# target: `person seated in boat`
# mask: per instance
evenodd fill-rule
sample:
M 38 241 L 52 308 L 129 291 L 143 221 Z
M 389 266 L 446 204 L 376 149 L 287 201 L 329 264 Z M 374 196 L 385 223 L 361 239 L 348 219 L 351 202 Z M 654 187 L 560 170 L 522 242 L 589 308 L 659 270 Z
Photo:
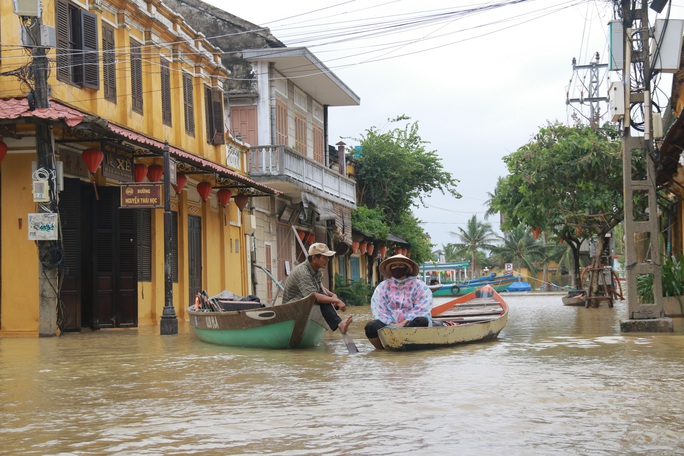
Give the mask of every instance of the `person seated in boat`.
M 398 254 L 384 260 L 379 267 L 379 271 L 386 279 L 377 286 L 371 298 L 371 311 L 375 319 L 366 324 L 365 329 L 366 335 L 375 348 L 379 349 L 383 348 L 377 332 L 385 326 L 402 327 L 423 327 L 432 326 L 431 311 L 433 304 L 432 292 L 426 283 L 418 278 L 419 265 L 404 255 Z
M 331 330 L 339 329 L 342 334 L 346 333 L 352 321 L 351 314 L 344 320 L 337 314 L 336 309 L 345 312 L 346 304 L 334 293 L 322 285 L 322 270 L 327 269 L 331 257 L 335 255 L 334 251 L 329 250 L 325 243 L 314 243 L 309 247 L 307 260 L 296 266 L 289 275 L 284 286 L 283 304 L 296 300 L 302 299 L 314 293 L 318 302 L 323 316 Z

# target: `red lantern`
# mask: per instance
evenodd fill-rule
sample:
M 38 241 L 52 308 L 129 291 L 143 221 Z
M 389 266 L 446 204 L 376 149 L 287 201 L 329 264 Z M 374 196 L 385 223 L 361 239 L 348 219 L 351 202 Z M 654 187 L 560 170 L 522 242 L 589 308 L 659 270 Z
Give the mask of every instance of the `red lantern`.
M 308 233 L 306 238 L 306 242 L 309 244 L 313 244 L 315 238 L 313 233 Z
M 374 249 L 374 244 L 372 243 L 368 243 L 366 250 L 366 253 L 370 256 L 372 256 Z
M 163 175 L 163 167 L 159 165 L 153 164 L 148 167 L 147 177 L 150 182 L 159 182 L 161 179 Z
M 134 165 L 134 178 L 135 182 L 142 182 L 147 175 L 148 171 L 148 167 L 144 164 L 139 163 Z
M 202 200 L 206 202 L 208 199 L 212 190 L 212 185 L 207 182 L 200 182 L 197 186 L 197 190 Z
M 3 141 L 0 140 L 0 163 L 2 162 L 6 155 L 8 150 L 8 148 L 7 144 Z
M 363 255 L 366 253 L 366 247 L 368 247 L 368 242 L 365 242 L 365 241 L 360 244 L 359 245 L 359 253 L 360 251 L 362 256 Z
M 237 194 L 234 199 L 235 203 L 240 210 L 244 210 L 247 205 L 249 199 L 248 195 L 244 194 Z
M 385 245 L 383 245 L 379 247 L 379 252 L 381 257 L 384 258 L 388 249 L 389 248 Z
M 533 238 L 537 240 L 541 232 L 541 230 L 538 226 L 537 228 L 532 229 Z
M 89 170 L 91 174 L 95 174 L 101 163 L 104 157 L 104 153 L 100 150 L 96 148 L 87 148 L 82 153 L 82 158 L 84 162 Z
M 177 184 L 173 185 L 174 189 L 176 191 L 176 195 L 181 193 L 184 186 L 186 185 L 187 181 L 187 176 L 184 174 L 177 174 L 176 179 Z
M 218 190 L 217 195 L 218 198 L 221 204 L 224 208 L 228 205 L 232 197 L 232 194 L 230 190 L 225 188 L 223 188 Z
M 302 242 L 305 238 L 307 233 L 304 231 L 298 230 L 298 236 Z
M 357 241 L 353 241 L 352 244 L 351 249 L 354 254 L 358 251 L 360 243 Z

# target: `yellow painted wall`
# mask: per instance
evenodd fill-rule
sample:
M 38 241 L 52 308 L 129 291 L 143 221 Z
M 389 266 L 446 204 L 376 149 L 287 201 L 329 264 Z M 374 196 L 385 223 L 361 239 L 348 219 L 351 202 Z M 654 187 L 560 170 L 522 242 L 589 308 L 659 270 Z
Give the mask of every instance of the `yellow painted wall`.
M 21 335 L 37 336 L 39 325 L 39 285 L 38 281 L 39 269 L 36 242 L 28 240 L 28 214 L 37 212 L 31 189 L 31 162 L 35 160 L 35 154 L 8 154 L 2 162 L 0 169 L 2 176 L 2 258 L 1 265 L 2 287 L 2 309 L 0 334 L 4 336 Z M 13 176 L 26 176 L 18 186 L 16 179 L 9 179 Z

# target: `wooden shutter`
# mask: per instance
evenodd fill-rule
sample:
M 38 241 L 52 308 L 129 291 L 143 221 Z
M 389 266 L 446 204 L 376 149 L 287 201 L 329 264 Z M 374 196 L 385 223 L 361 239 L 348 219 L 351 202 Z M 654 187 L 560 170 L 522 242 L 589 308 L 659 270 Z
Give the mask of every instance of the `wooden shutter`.
M 214 135 L 212 144 L 216 145 L 225 144 L 224 126 L 223 109 L 223 92 L 217 89 L 213 89 L 211 92 L 211 101 Z
M 100 85 L 99 70 L 98 35 L 98 20 L 96 15 L 87 11 L 81 10 L 81 23 L 83 50 L 83 86 L 94 89 L 99 89 Z
M 185 125 L 185 132 L 193 136 L 195 131 L 194 114 L 193 91 L 192 76 L 184 72 L 183 77 L 183 89 L 184 103 Z
M 116 64 L 115 45 L 114 30 L 111 26 L 103 25 L 102 30 L 103 69 L 103 76 L 104 96 L 106 100 L 116 102 Z
M 139 209 L 135 211 L 137 214 L 136 226 L 137 232 L 137 245 L 138 281 L 151 282 L 152 272 L 152 229 L 151 225 L 152 213 L 152 209 Z
M 160 60 L 161 84 L 161 100 L 162 120 L 165 125 L 172 126 L 172 121 L 171 96 L 170 75 L 169 62 L 163 58 Z
M 132 107 L 133 111 L 143 114 L 142 74 L 141 44 L 131 39 L 130 46 L 131 74 L 131 85 Z
M 69 9 L 68 2 L 64 0 L 56 0 L 56 32 L 57 48 L 56 53 L 57 79 L 63 82 L 71 82 L 70 61 L 70 55 L 71 53 L 69 35 Z
M 211 102 L 212 104 L 211 89 L 205 85 L 204 89 L 205 109 L 205 120 L 206 126 L 207 142 L 213 145 L 214 128 L 212 114 L 212 109 Z

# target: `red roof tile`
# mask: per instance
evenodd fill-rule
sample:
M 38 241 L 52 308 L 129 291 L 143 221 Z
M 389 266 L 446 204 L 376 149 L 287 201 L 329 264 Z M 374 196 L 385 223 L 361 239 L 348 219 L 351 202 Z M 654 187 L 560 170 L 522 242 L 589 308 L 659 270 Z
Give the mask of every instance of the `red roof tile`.
M 86 115 L 78 111 L 53 101 L 49 102 L 51 107 L 30 111 L 27 98 L 14 98 L 12 99 L 0 100 L 0 119 L 34 118 L 38 118 L 46 120 L 62 120 L 69 126 L 75 126 L 82 122 Z

